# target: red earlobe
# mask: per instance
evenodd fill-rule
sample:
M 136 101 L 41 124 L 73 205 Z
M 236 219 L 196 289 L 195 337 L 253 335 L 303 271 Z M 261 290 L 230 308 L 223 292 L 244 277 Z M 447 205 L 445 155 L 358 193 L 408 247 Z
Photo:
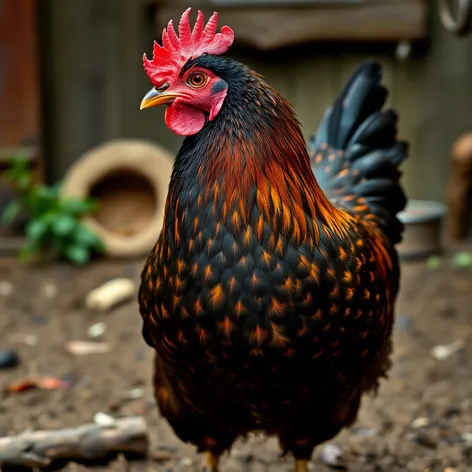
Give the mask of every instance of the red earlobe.
M 211 121 L 217 116 L 220 111 L 222 107 L 227 94 L 227 89 L 225 89 L 212 96 L 214 97 L 213 98 L 213 103 L 210 112 L 209 116 L 209 120 Z

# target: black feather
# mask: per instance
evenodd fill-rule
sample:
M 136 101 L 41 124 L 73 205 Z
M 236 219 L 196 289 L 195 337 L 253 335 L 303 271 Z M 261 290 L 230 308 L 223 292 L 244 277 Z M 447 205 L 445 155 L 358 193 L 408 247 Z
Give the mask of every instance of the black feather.
M 403 227 L 397 218 L 397 213 L 406 206 L 406 197 L 399 181 L 401 176 L 399 167 L 406 157 L 409 144 L 397 140 L 397 113 L 392 110 L 382 110 L 389 92 L 381 83 L 382 73 L 380 64 L 374 60 L 361 63 L 348 82 L 332 107 L 326 110 L 322 121 L 315 136 L 311 137 L 308 144 L 314 172 L 319 184 L 332 201 L 350 211 L 374 214 L 379 221 L 379 225 L 394 244 L 400 240 Z M 360 197 L 368 207 L 368 211 L 355 209 L 365 207 L 358 204 Z

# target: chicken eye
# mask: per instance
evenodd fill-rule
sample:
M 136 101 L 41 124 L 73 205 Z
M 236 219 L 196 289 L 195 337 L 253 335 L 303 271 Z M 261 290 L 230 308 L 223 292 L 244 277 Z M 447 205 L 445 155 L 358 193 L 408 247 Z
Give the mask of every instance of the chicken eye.
M 188 78 L 187 81 L 189 85 L 195 88 L 199 88 L 205 85 L 207 81 L 207 77 L 204 74 L 200 73 L 193 73 L 195 74 L 191 74 Z

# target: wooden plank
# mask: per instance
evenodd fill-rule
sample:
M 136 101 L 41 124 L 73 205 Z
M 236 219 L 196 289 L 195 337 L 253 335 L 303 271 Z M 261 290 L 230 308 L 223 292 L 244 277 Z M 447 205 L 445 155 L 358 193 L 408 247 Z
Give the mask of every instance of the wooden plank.
M 262 53 L 258 51 L 243 51 L 237 50 L 231 51 L 227 55 L 249 66 L 263 76 L 270 86 L 274 87 L 280 94 L 286 98 L 290 99 L 291 85 L 291 79 L 294 63 L 290 55 L 282 55 L 272 52 Z
M 40 148 L 41 144 L 40 105 L 40 79 L 36 0 L 17 0 L 0 2 L 0 162 L 0 173 L 10 165 L 12 159 L 21 155 L 29 161 L 35 176 L 39 177 L 41 168 Z M 9 237 L 17 228 L 9 223 L 0 221 L 0 257 L 17 252 L 17 239 Z M 0 181 L 0 216 L 15 194 L 6 184 Z
M 15 257 L 18 255 L 21 249 L 27 242 L 25 237 L 19 236 L 4 236 L 0 234 L 0 258 Z
M 49 70 L 45 86 L 51 98 L 48 116 L 48 124 L 52 129 L 54 134 L 51 138 L 50 155 L 52 170 L 52 177 L 56 179 L 62 176 L 69 166 L 82 154 L 105 139 L 112 139 L 122 134 L 121 109 L 122 92 L 119 41 L 119 5 L 113 0 L 83 0 L 79 2 L 65 2 L 61 0 L 44 0 L 47 9 L 43 12 L 47 17 L 48 28 L 43 31 L 48 38 Z
M 270 52 L 240 51 L 237 44 L 227 53 L 244 61 L 266 76 L 267 80 L 293 103 L 302 122 L 307 137 L 316 129 L 324 109 L 330 105 L 359 60 L 374 56 L 386 64 L 386 83 L 393 88 L 389 102 L 400 112 L 399 135 L 411 141 L 411 155 L 405 168 L 405 181 L 409 197 L 443 199 L 449 168 L 450 145 L 462 132 L 471 130 L 472 88 L 469 81 L 472 74 L 472 41 L 457 40 L 445 31 L 434 13 L 431 34 L 431 48 L 416 53 L 404 63 L 397 63 L 393 58 L 393 47 L 387 50 L 378 49 L 373 44 L 354 47 L 344 43 L 338 45 L 319 43 Z M 92 32 L 85 12 L 93 0 L 81 0 L 80 8 L 62 0 L 47 0 L 54 18 L 52 47 L 47 51 L 55 66 L 47 71 L 54 78 L 51 101 L 54 105 L 55 117 L 48 122 L 48 127 L 54 134 L 55 176 L 60 177 L 64 169 L 96 140 L 113 135 L 116 129 L 122 136 L 143 138 L 158 142 L 174 151 L 178 151 L 182 138 L 168 130 L 163 120 L 164 107 L 139 112 L 139 102 L 150 86 L 141 64 L 142 52 L 151 53 L 156 24 L 145 6 L 157 2 L 119 0 L 119 19 L 115 11 L 107 32 L 102 35 Z M 86 84 L 89 76 L 84 71 L 90 71 L 90 61 L 106 73 L 105 87 L 112 86 L 112 91 L 102 90 L 98 104 Z M 181 0 L 167 0 L 158 11 L 159 28 L 171 18 L 178 19 L 189 2 Z M 276 20 L 264 9 L 264 25 L 260 33 L 279 27 L 284 21 Z M 221 9 L 221 24 L 232 24 L 230 14 L 240 13 L 246 9 Z M 89 132 L 90 116 L 99 106 L 101 110 L 97 117 L 100 133 Z M 296 29 L 317 29 L 311 20 L 307 23 L 296 23 Z M 196 9 L 209 2 L 195 0 L 190 3 Z M 329 25 L 339 31 L 338 15 Z M 425 4 L 416 0 L 406 0 L 417 8 Z M 254 10 L 243 19 L 251 24 Z M 385 8 L 386 0 L 376 0 L 377 4 Z M 405 0 L 391 0 L 391 5 L 398 5 Z M 239 23 L 235 28 L 238 39 L 241 30 Z M 408 8 L 402 11 L 402 17 L 408 17 Z M 96 30 L 101 22 L 97 20 L 92 28 Z M 109 113 L 121 115 L 109 120 Z M 81 103 L 85 103 L 87 112 L 82 110 Z M 110 102 L 118 99 L 116 107 Z M 113 63 L 108 64 L 107 55 Z M 286 22 L 292 23 L 289 15 Z M 91 37 L 84 42 L 89 32 Z
M 331 106 L 339 92 L 339 83 L 335 68 L 335 64 L 338 59 L 337 53 L 333 52 L 328 52 L 322 45 L 311 48 L 304 48 L 298 54 L 294 51 L 295 59 L 295 64 L 291 71 L 291 75 L 293 94 L 291 101 L 295 108 L 298 117 L 303 127 L 303 132 L 306 139 L 310 138 L 316 131 L 320 123 L 326 109 Z
M 323 5 L 291 7 L 276 6 L 270 7 L 235 7 L 219 8 L 221 24 L 228 24 L 236 31 L 236 42 L 262 50 L 267 50 L 316 41 L 376 41 L 421 40 L 427 38 L 427 0 L 366 0 L 365 3 L 348 5 Z M 177 21 L 188 2 L 176 1 L 162 3 L 157 21 L 157 31 L 161 32 L 170 17 Z M 195 8 L 199 7 L 208 16 L 213 9 L 207 1 L 195 2 Z
M 8 147 L 0 146 L 0 167 L 4 165 L 8 165 L 14 158 L 20 157 L 25 159 L 30 162 L 36 161 L 39 151 L 38 147 L 34 146 L 26 146 Z
M 26 144 L 39 144 L 40 137 L 39 106 L 39 77 L 36 18 L 36 0 L 31 0 L 1 1 L 0 16 L 0 75 L 1 79 L 0 88 L 0 145 L 9 146 L 16 146 Z
M 450 152 L 453 141 L 463 133 L 472 131 L 472 88 L 469 83 L 472 72 L 472 42 L 459 40 L 446 32 L 436 14 L 432 24 L 432 33 L 434 40 L 432 47 L 426 54 L 416 54 L 406 62 L 396 64 L 394 73 L 395 79 L 395 106 L 400 115 L 399 126 L 400 136 L 410 141 L 410 156 L 404 168 L 404 184 L 409 197 L 444 201 L 447 181 L 450 171 Z

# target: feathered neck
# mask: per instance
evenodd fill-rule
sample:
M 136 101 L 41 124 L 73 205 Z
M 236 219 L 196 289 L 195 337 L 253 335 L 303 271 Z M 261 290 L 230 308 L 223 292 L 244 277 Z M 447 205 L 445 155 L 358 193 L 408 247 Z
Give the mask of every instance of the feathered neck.
M 311 194 L 320 203 L 329 203 L 319 187 L 311 169 L 305 141 L 291 105 L 273 89 L 256 73 L 242 64 L 221 57 L 205 56 L 196 60 L 199 66 L 210 68 L 229 84 L 227 98 L 217 118 L 207 123 L 200 133 L 185 139 L 176 161 L 176 178 L 198 176 L 204 186 L 211 185 L 215 182 L 226 189 L 228 196 L 237 191 L 243 194 L 249 192 L 254 184 L 260 185 L 266 183 L 278 189 L 281 196 L 288 195 L 301 203 L 302 197 Z
M 291 105 L 273 89 L 257 74 L 242 64 L 220 57 L 204 56 L 197 60 L 199 66 L 209 68 L 228 83 L 228 95 L 217 118 L 207 123 L 198 135 L 186 138 L 176 159 L 171 187 L 175 196 L 197 181 L 201 191 L 216 198 L 222 198 L 239 207 L 242 220 L 248 220 L 252 209 L 250 202 L 255 200 L 259 208 L 271 218 L 278 213 L 289 212 L 300 220 L 319 219 L 327 223 L 335 219 L 338 212 L 328 200 L 320 188 L 311 169 L 305 141 Z

